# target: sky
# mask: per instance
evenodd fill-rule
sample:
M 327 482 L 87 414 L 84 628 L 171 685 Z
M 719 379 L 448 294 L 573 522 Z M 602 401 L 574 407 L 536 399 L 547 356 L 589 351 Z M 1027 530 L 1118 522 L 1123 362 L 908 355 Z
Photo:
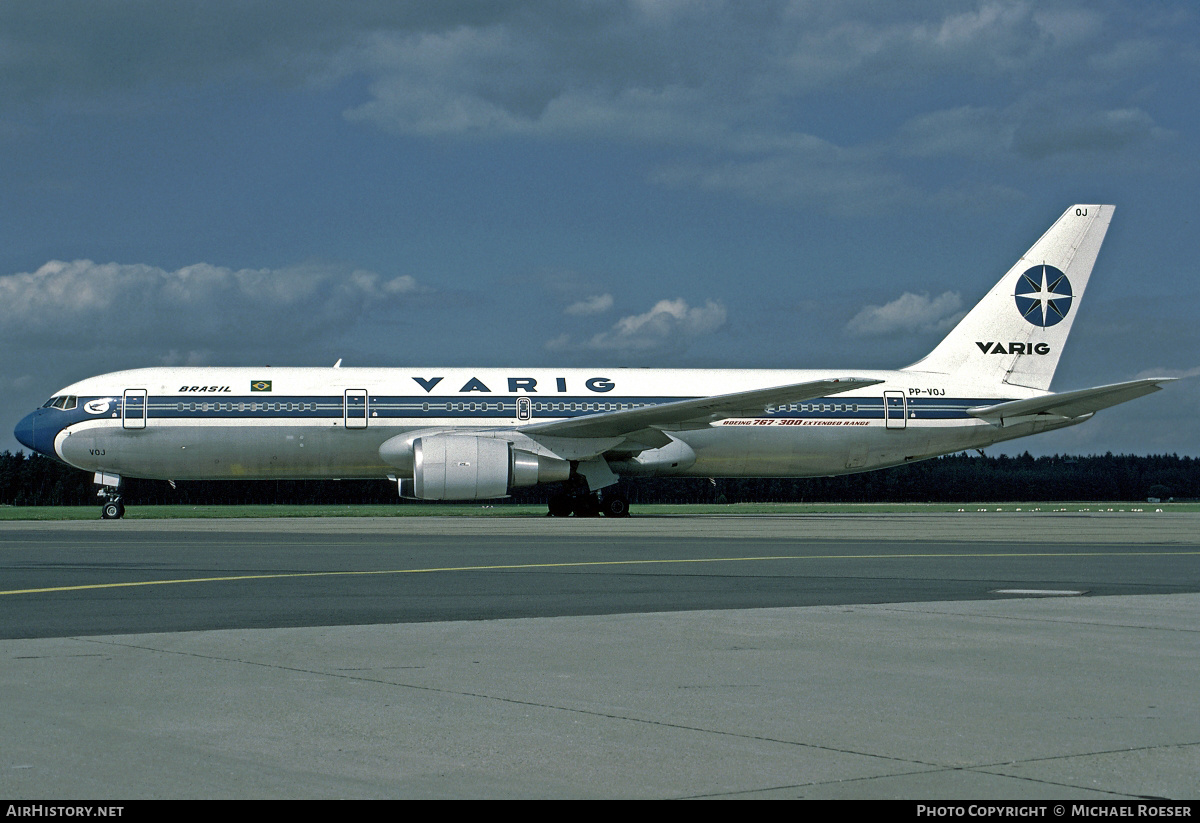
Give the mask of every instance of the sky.
M 10 430 L 21 417 L 69 382 L 112 370 L 163 365 L 422 366 L 777 368 L 898 368 L 919 360 L 1072 203 L 1115 203 L 1116 212 L 1052 388 L 1063 391 L 1151 376 L 1189 377 L 1077 427 L 989 448 L 989 454 L 1200 453 L 1200 289 L 1195 202 L 1200 189 L 1200 12 L 1189 2 L 927 2 L 651 0 L 364 2 L 225 0 L 0 0 L 0 449 L 19 450 Z

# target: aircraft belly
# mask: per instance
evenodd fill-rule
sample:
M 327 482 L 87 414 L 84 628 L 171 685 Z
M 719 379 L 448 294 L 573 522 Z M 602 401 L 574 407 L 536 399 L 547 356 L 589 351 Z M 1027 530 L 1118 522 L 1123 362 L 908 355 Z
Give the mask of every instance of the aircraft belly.
M 111 427 L 81 431 L 63 439 L 59 449 L 65 461 L 81 468 L 147 478 L 185 480 L 241 478 L 245 479 L 288 478 L 383 478 L 389 470 L 378 455 L 379 444 L 401 430 L 383 426 L 361 431 L 327 427 L 277 425 L 273 426 L 164 426 L 132 431 Z
M 793 477 L 828 476 L 871 470 L 975 447 L 981 439 L 994 443 L 990 425 L 981 427 L 973 421 L 965 425 L 913 426 L 900 430 L 885 428 L 882 424 L 839 429 L 828 427 L 779 427 L 745 428 L 725 426 L 677 434 L 695 450 L 697 459 L 686 475 L 708 477 Z
M 774 427 L 758 429 L 722 426 L 695 432 L 685 432 L 678 435 L 696 451 L 697 461 L 687 473 L 693 476 L 726 477 L 789 477 L 822 476 L 844 472 L 851 448 L 866 437 L 867 429 L 844 431 Z

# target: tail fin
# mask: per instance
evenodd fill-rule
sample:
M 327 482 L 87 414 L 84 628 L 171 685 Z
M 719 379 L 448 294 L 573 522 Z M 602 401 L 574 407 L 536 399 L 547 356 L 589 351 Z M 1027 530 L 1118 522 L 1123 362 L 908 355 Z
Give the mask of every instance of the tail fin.
M 969 375 L 984 383 L 1007 384 L 1043 390 L 1048 390 L 1114 209 L 1112 205 L 1076 205 L 1069 208 L 929 355 L 905 370 Z

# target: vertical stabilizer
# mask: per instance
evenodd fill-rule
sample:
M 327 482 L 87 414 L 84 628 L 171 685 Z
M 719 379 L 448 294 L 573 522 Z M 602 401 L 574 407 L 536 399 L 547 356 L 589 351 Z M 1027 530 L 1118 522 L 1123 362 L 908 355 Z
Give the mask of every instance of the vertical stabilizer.
M 928 356 L 905 370 L 962 375 L 986 383 L 1005 384 L 1043 390 L 1048 390 L 1114 210 L 1112 205 L 1077 205 L 1070 207 Z

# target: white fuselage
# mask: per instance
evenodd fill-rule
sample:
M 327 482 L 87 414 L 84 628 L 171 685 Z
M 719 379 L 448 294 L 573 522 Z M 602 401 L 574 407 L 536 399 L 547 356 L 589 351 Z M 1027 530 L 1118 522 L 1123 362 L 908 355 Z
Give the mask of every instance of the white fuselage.
M 829 371 L 594 369 L 343 368 L 151 368 L 105 374 L 65 387 L 57 396 L 71 399 L 35 412 L 28 430 L 38 449 L 80 469 L 132 477 L 181 480 L 231 478 L 385 478 L 398 467 L 380 457 L 380 445 L 404 432 L 519 432 L 522 426 L 686 399 L 732 393 L 829 378 Z M 911 371 L 855 371 L 854 375 L 885 381 L 873 386 L 774 409 L 753 417 L 735 417 L 666 432 L 695 452 L 690 464 L 640 463 L 609 456 L 616 473 L 717 477 L 797 477 L 835 475 L 879 468 L 990 444 L 1080 421 L 1038 421 L 1002 427 L 967 415 L 967 409 L 1046 393 L 1007 385 L 1001 397 L 996 389 L 939 374 Z

